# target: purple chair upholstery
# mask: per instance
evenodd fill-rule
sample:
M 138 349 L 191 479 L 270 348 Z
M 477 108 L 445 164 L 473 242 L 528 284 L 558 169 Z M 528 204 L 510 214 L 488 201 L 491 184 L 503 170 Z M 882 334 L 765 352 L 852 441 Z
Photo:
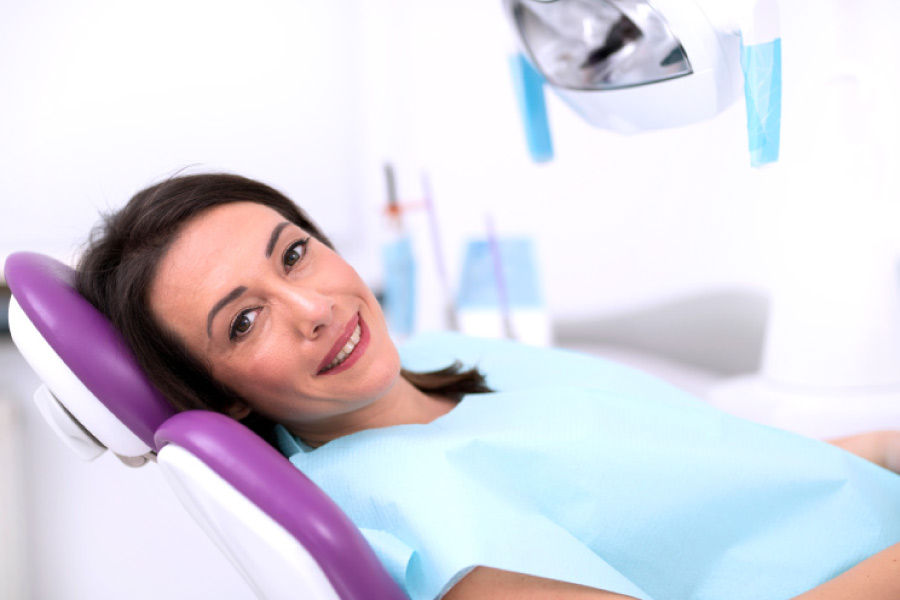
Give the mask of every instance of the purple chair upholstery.
M 240 423 L 216 412 L 194 411 L 176 414 L 138 367 L 137 362 L 109 321 L 73 289 L 74 270 L 51 258 L 32 253 L 16 253 L 7 258 L 4 273 L 15 300 L 37 331 L 87 389 L 122 423 L 162 457 L 168 446 L 182 448 L 210 469 L 303 547 L 341 600 L 400 599 L 407 598 L 383 568 L 362 535 L 340 509 L 319 488 L 273 448 Z M 58 400 L 65 406 L 64 391 L 51 390 Z
M 78 378 L 119 420 L 152 449 L 154 432 L 174 411 L 141 371 L 130 351 L 105 317 L 80 295 L 73 286 L 75 272 L 71 268 L 49 257 L 34 253 L 21 252 L 10 255 L 6 261 L 4 274 L 13 296 L 39 332 Z

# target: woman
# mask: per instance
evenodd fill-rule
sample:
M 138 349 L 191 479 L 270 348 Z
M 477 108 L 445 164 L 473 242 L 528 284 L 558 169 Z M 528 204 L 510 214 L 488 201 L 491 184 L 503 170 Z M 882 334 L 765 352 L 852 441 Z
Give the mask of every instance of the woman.
M 113 320 L 154 382 L 178 409 L 210 408 L 243 420 L 271 440 L 274 436 L 282 450 L 350 514 L 394 576 L 413 597 L 480 598 L 788 598 L 809 590 L 805 598 L 900 598 L 900 478 L 830 446 L 730 418 L 654 380 L 588 357 L 448 336 L 409 344 L 404 358 L 421 372 L 404 371 L 375 297 L 314 224 L 289 200 L 265 185 L 232 175 L 196 175 L 174 178 L 140 192 L 96 234 L 79 267 L 79 290 Z M 899 454 L 895 435 L 879 434 L 853 438 L 840 443 L 883 465 Z M 476 370 L 447 363 L 459 358 L 480 362 L 490 380 Z

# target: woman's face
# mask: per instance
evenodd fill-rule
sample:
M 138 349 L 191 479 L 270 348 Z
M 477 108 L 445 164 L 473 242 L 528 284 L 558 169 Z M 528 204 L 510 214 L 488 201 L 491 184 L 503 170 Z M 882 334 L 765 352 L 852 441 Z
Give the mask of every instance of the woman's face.
M 239 418 L 252 409 L 296 431 L 319 425 L 331 428 L 370 410 L 392 391 L 399 377 L 400 361 L 377 300 L 352 267 L 329 248 L 267 206 L 251 203 L 231 203 L 210 209 L 187 223 L 163 258 L 150 291 L 150 306 L 154 317 L 180 337 L 192 353 L 207 364 L 212 376 L 245 398 L 250 406 L 236 406 L 233 415 Z

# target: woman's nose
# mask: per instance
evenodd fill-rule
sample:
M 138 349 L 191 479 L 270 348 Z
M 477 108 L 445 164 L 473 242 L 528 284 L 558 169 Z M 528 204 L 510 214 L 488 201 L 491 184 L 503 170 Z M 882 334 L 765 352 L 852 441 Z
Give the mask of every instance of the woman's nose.
M 285 297 L 285 304 L 288 310 L 288 316 L 296 329 L 307 339 L 313 339 L 318 336 L 321 331 L 331 323 L 334 317 L 334 302 L 330 296 L 307 288 L 293 287 L 284 291 Z

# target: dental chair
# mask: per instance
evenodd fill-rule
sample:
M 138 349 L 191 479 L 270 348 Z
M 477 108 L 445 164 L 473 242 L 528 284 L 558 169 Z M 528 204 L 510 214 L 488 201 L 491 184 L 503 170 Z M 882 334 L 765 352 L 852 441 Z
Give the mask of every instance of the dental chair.
M 35 253 L 15 253 L 7 259 L 4 273 L 12 295 L 9 322 L 14 343 L 43 382 L 34 395 L 41 413 L 60 438 L 83 459 L 92 460 L 108 449 L 130 467 L 155 462 L 181 502 L 241 573 L 259 598 L 280 599 L 400 600 L 407 597 L 385 571 L 361 534 L 343 512 L 314 484 L 277 451 L 243 425 L 223 415 L 207 411 L 175 412 L 142 373 L 131 353 L 107 319 L 73 289 L 74 270 L 51 258 Z

